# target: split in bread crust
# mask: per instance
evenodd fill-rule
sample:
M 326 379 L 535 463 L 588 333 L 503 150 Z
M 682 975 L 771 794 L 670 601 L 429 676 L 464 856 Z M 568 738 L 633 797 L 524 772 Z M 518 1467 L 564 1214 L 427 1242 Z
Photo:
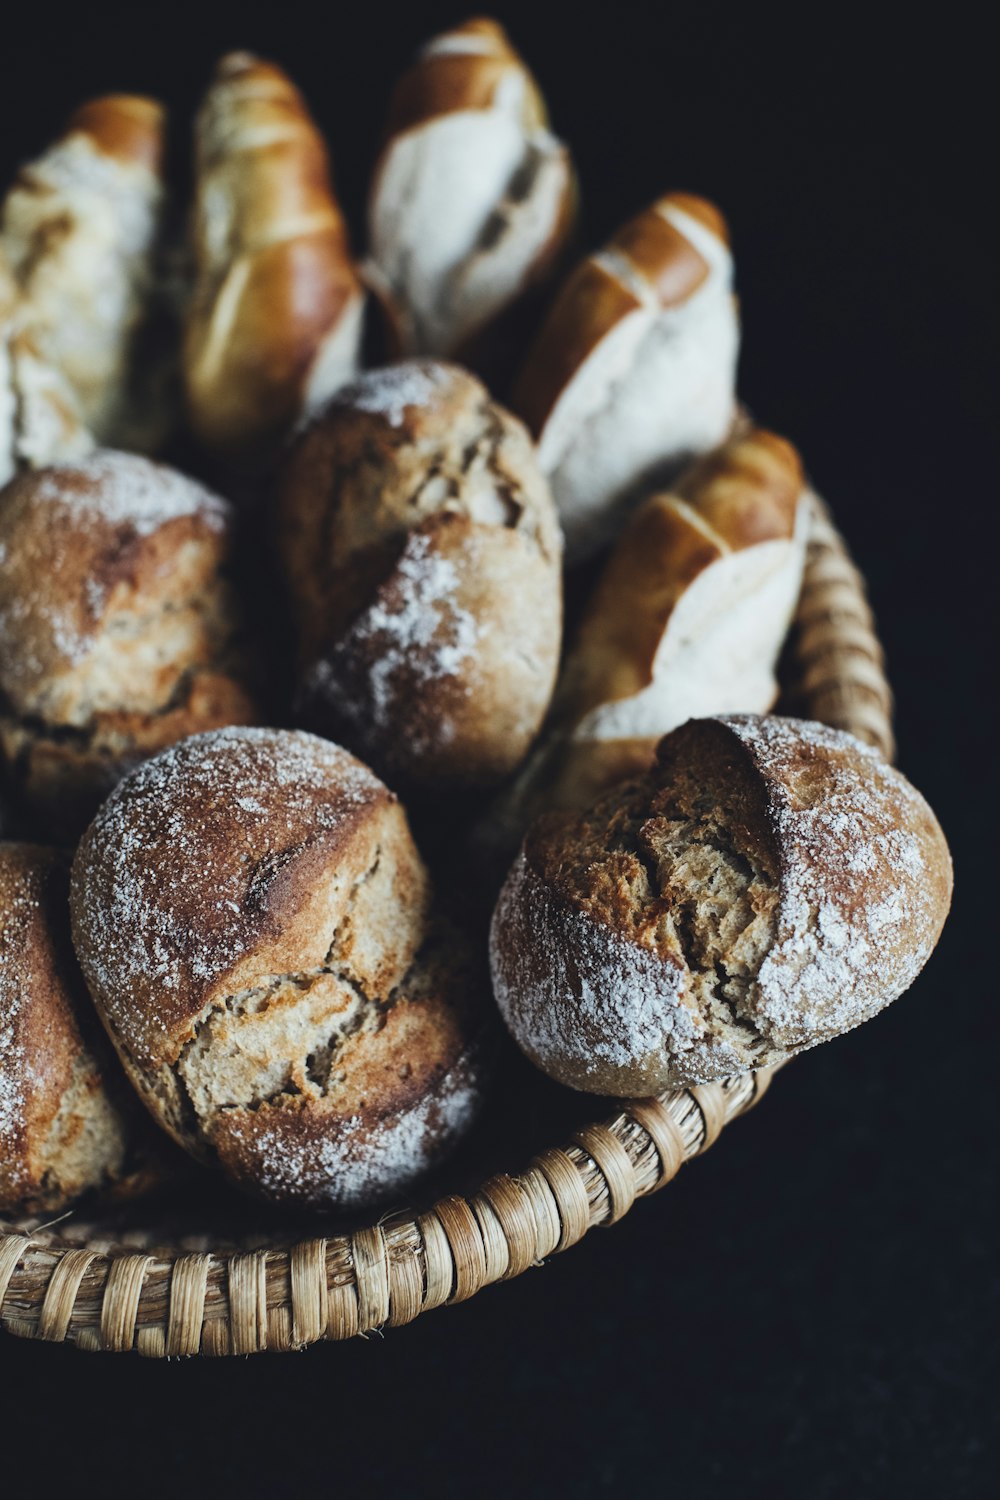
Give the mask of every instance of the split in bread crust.
M 299 92 L 280 68 L 244 52 L 223 57 L 201 108 L 196 127 L 196 213 L 194 225 L 195 282 L 185 336 L 184 365 L 189 416 L 197 436 L 231 465 L 249 469 L 268 458 L 300 416 L 352 376 L 358 365 L 364 297 L 349 251 L 345 222 L 333 193 L 327 150 Z
M 17 290 L 16 325 L 30 337 L 39 358 L 52 367 L 73 391 L 85 424 L 101 444 L 150 449 L 157 447 L 171 421 L 163 363 L 144 342 L 157 310 L 156 263 L 163 196 L 162 162 L 166 115 L 157 101 L 137 96 L 107 95 L 84 105 L 73 114 L 62 137 L 35 161 L 23 167 L 0 208 L 0 250 Z M 48 459 L 71 457 L 69 451 L 48 451 Z
M 521 761 L 549 706 L 561 634 L 561 543 L 551 496 L 523 427 L 491 399 L 479 381 L 456 366 L 418 359 L 369 373 L 335 397 L 306 427 L 287 457 L 278 484 L 279 529 L 289 596 L 297 617 L 301 664 L 300 710 L 308 722 L 353 746 L 390 778 L 432 790 L 495 784 Z
M 566 243 L 575 216 L 575 184 L 568 149 L 548 130 L 544 103 L 533 78 L 497 23 L 479 18 L 432 39 L 398 84 L 391 106 L 384 147 L 375 172 L 369 207 L 371 257 L 366 273 L 393 325 L 396 353 L 453 356 L 476 364 L 473 350 L 500 316 L 510 319 L 512 306 L 548 275 Z
M 735 371 L 739 340 L 738 312 L 732 290 L 733 268 L 725 221 L 713 204 L 689 194 L 673 193 L 660 199 L 623 227 L 605 248 L 583 261 L 566 280 L 526 360 L 514 392 L 513 405 L 537 438 L 540 461 L 552 484 L 572 562 L 595 550 L 613 535 L 627 507 L 652 486 L 670 479 L 685 463 L 724 440 L 735 417 Z
M 160 1124 L 195 1156 L 219 1164 L 237 1184 L 272 1200 L 345 1208 L 403 1187 L 457 1140 L 475 1112 L 482 1082 L 475 972 L 461 935 L 431 915 L 429 880 L 397 801 L 366 767 L 335 745 L 298 731 L 230 729 L 191 738 L 135 771 L 121 783 L 87 831 L 73 864 L 73 939 L 93 997 L 133 1081 Z
M 912 984 L 937 941 L 951 898 L 951 864 L 944 836 L 925 800 L 873 750 L 844 733 L 808 722 L 743 715 L 691 721 L 662 740 L 652 771 L 607 793 L 587 813 L 544 817 L 531 829 L 497 904 L 490 937 L 494 992 L 511 1033 L 533 1062 L 559 1081 L 592 1092 L 634 1096 L 717 1079 L 787 1057 L 850 1029 L 873 1016 Z

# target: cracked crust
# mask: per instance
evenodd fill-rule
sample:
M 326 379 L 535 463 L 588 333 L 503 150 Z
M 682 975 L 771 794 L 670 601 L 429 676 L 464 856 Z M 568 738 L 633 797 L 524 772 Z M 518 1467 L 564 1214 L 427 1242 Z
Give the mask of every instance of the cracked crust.
M 58 834 L 76 832 L 126 768 L 181 736 L 220 724 L 246 721 L 255 715 L 241 655 L 239 610 L 227 574 L 233 517 L 227 503 L 173 470 L 134 455 L 104 451 L 84 460 L 22 475 L 6 490 L 0 528 L 0 749 L 8 779 L 39 820 Z
M 84 837 L 74 863 L 72 893 L 74 941 L 94 999 L 133 1081 L 158 1121 L 194 1156 L 218 1163 L 238 1184 L 275 1200 L 340 1207 L 404 1184 L 462 1132 L 478 1098 L 477 1032 L 470 967 L 458 935 L 444 941 L 429 915 L 429 881 L 398 800 L 362 764 L 337 746 L 300 732 L 234 729 L 196 737 L 143 766 L 121 783 Z
M 951 868 L 946 842 L 928 805 L 900 774 L 851 736 L 807 722 L 738 715 L 691 721 L 661 740 L 653 771 L 606 794 L 586 813 L 543 817 L 530 832 L 498 901 L 490 938 L 495 995 L 514 1038 L 538 1066 L 569 1086 L 600 1093 L 635 1095 L 716 1079 L 783 1059 L 868 1020 L 910 985 L 937 941 L 950 902 Z
M 491 400 L 481 383 L 455 366 L 429 361 L 410 361 L 366 376 L 340 394 L 308 425 L 288 457 L 279 485 L 281 545 L 300 641 L 302 714 L 323 731 L 345 740 L 393 778 L 424 787 L 492 784 L 520 763 L 542 720 L 554 685 L 561 629 L 560 538 L 552 500 L 523 427 Z
M 66 905 L 68 873 L 66 860 L 54 851 L 29 844 L 1 843 L 0 848 L 0 1212 L 58 1213 L 89 1189 L 106 1186 L 120 1176 L 126 1163 L 127 1120 L 107 1090 L 107 1061 L 70 943 Z

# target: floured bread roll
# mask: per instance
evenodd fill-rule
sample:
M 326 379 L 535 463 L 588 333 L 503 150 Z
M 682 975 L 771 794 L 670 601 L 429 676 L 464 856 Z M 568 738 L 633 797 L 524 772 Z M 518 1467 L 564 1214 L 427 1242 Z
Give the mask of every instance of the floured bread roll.
M 397 352 L 456 356 L 468 360 L 471 346 L 484 330 L 551 270 L 571 231 L 575 209 L 574 178 L 568 150 L 548 129 L 544 103 L 534 79 L 496 21 L 477 18 L 431 40 L 397 86 L 391 106 L 384 147 L 375 172 L 369 207 L 372 282 L 395 327 Z
M 73 837 L 126 767 L 186 734 L 217 725 L 251 720 L 257 715 L 246 682 L 239 609 L 226 574 L 232 543 L 232 512 L 227 503 L 176 471 L 135 455 L 102 450 L 77 463 L 21 474 L 7 487 L 0 505 L 0 766 L 13 798 L 33 823 L 61 839 Z
M 695 464 L 670 491 L 653 496 L 632 516 L 603 569 L 561 671 L 546 736 L 492 816 L 491 843 L 502 842 L 508 861 L 533 817 L 545 809 L 583 809 L 610 786 L 649 767 L 659 737 L 691 718 L 726 712 L 766 712 L 777 699 L 776 665 L 800 593 L 809 512 L 800 460 L 790 443 L 762 429 L 749 429 Z
M 206 445 L 242 468 L 266 458 L 304 410 L 323 400 L 357 370 L 364 296 L 350 256 L 344 220 L 332 190 L 327 149 L 298 91 L 280 68 L 244 52 L 222 58 L 198 116 L 196 135 L 195 287 L 187 321 L 184 358 L 188 410 L 195 432 Z
M 155 304 L 154 263 L 163 196 L 162 168 L 165 122 L 162 106 L 148 98 L 111 94 L 84 105 L 71 117 L 64 135 L 39 158 L 23 168 L 0 209 L 0 244 L 18 290 L 20 326 L 28 332 L 40 357 L 58 371 L 75 393 L 84 422 L 101 443 L 129 447 L 155 447 L 170 419 L 143 338 Z
M 572 562 L 597 548 L 613 535 L 627 506 L 643 488 L 670 478 L 685 462 L 723 441 L 733 423 L 739 328 L 727 227 L 718 209 L 701 198 L 675 192 L 659 200 L 619 230 L 606 247 L 583 261 L 565 282 L 528 357 L 515 390 L 513 404 L 537 438 L 540 461 L 551 481 Z
M 128 1124 L 108 1086 L 107 1064 L 102 1037 L 70 944 L 67 898 L 68 861 L 54 851 L 27 844 L 0 842 L 0 1212 L 58 1213 L 88 1190 L 109 1185 L 120 1177 L 125 1166 Z
M 482 1014 L 477 1009 L 479 984 L 462 937 L 431 914 L 428 877 L 397 799 L 359 762 L 339 747 L 302 732 L 231 728 L 191 738 L 134 771 L 116 789 L 84 836 L 74 862 L 71 898 L 75 946 L 93 995 L 128 1072 L 156 1119 L 190 1152 L 221 1167 L 240 1186 L 274 1201 L 324 1208 L 356 1206 L 405 1188 L 456 1142 L 471 1121 L 480 1096 Z
M 907 780 L 852 736 L 809 722 L 746 715 L 691 721 L 662 740 L 652 772 L 612 790 L 583 814 L 552 814 L 532 827 L 498 901 L 490 935 L 495 996 L 514 1039 L 543 1072 L 577 1089 L 628 1096 L 717 1079 L 786 1058 L 867 1021 L 911 985 L 936 943 L 950 903 L 952 876 L 947 844 L 933 813 Z
M 442 791 L 493 784 L 519 765 L 542 721 L 553 689 L 561 632 L 561 541 L 552 499 L 523 426 L 491 400 L 482 384 L 458 367 L 429 361 L 412 361 L 367 374 L 332 400 L 301 434 L 279 475 L 278 508 L 285 569 L 299 634 L 302 671 L 301 712 L 311 725 L 351 745 L 391 778 Z

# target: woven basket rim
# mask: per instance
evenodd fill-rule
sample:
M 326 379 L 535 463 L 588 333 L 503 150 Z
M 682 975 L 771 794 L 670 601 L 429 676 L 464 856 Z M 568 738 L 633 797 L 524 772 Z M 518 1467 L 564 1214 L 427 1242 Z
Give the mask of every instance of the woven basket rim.
M 235 1354 L 296 1349 L 324 1339 L 338 1340 L 411 1321 L 423 1312 L 467 1299 L 488 1284 L 510 1279 L 580 1240 L 591 1227 L 615 1223 L 642 1197 L 664 1186 L 687 1160 L 709 1148 L 728 1123 L 760 1101 L 775 1070 L 763 1069 L 724 1081 L 623 1102 L 613 1115 L 577 1131 L 564 1146 L 542 1150 L 519 1175 L 494 1174 L 469 1198 L 447 1194 L 422 1213 L 396 1212 L 350 1234 L 316 1235 L 247 1249 L 220 1243 L 194 1245 L 182 1234 L 166 1245 L 139 1231 L 115 1239 L 95 1225 L 0 1219 L 0 1328 L 19 1336 L 154 1357 Z M 864 583 L 823 503 L 811 494 L 808 558 L 792 636 L 799 697 L 804 714 L 853 733 L 892 757 L 891 696 Z

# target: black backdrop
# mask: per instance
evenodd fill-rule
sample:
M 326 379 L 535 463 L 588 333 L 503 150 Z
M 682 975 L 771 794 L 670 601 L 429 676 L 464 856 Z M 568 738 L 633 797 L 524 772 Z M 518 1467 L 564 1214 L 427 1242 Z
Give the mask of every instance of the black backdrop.
M 881 1019 L 789 1068 L 760 1109 L 660 1196 L 543 1269 L 386 1337 L 279 1359 L 153 1365 L 0 1339 L 0 1488 L 27 1496 L 66 1482 L 116 1495 L 135 1488 L 252 1495 L 283 1485 L 456 1496 L 613 1494 L 631 1485 L 683 1496 L 982 1496 L 999 1494 L 997 1292 L 994 971 L 988 960 L 994 755 L 984 722 L 996 690 L 992 646 L 997 449 L 995 242 L 985 212 L 995 176 L 988 49 L 957 7 L 896 29 L 876 5 L 860 15 L 802 6 L 796 21 L 769 7 L 609 5 L 599 12 L 538 1 L 498 9 L 544 83 L 556 125 L 576 149 L 592 242 L 657 192 L 674 185 L 715 196 L 732 221 L 744 316 L 743 393 L 758 417 L 797 440 L 868 576 L 897 693 L 901 764 L 935 804 L 957 856 L 957 905 L 939 951 L 909 995 Z M 0 154 L 3 174 L 42 145 L 78 98 L 111 88 L 157 92 L 176 106 L 178 158 L 184 157 L 189 113 L 216 53 L 239 44 L 274 55 L 295 73 L 331 138 L 343 198 L 356 227 L 389 84 L 418 41 L 462 14 L 449 6 L 364 4 L 93 6 L 73 11 L 23 3 L 5 22 Z M 28 1458 L 15 1491 L 12 1454 Z

